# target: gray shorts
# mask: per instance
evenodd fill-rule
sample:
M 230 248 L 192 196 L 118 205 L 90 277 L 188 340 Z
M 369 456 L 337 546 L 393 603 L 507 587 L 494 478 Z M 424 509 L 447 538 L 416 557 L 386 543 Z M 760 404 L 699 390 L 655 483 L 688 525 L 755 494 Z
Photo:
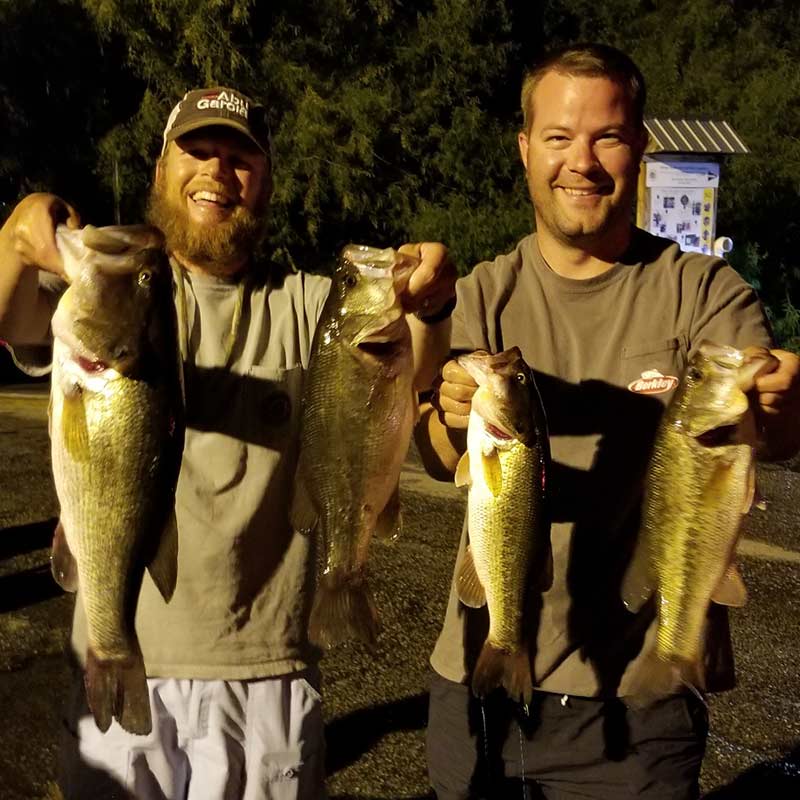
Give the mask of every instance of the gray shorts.
M 535 692 L 528 716 L 502 692 L 495 692 L 481 704 L 467 687 L 432 673 L 427 744 L 429 775 L 438 800 L 497 800 L 524 796 L 521 782 L 524 778 L 529 800 L 626 800 L 643 797 L 652 800 L 694 800 L 699 797 L 699 777 L 708 729 L 706 704 L 693 695 L 672 696 L 644 710 L 630 710 L 619 700 L 600 700 Z
M 317 671 L 306 671 L 273 678 L 248 681 L 224 681 L 148 679 L 154 730 L 147 736 L 130 735 L 114 721 L 106 734 L 100 731 L 87 711 L 82 681 L 76 681 L 75 694 L 65 724 L 60 783 L 65 800 L 253 800 L 319 800 L 326 797 L 324 785 L 324 729 Z

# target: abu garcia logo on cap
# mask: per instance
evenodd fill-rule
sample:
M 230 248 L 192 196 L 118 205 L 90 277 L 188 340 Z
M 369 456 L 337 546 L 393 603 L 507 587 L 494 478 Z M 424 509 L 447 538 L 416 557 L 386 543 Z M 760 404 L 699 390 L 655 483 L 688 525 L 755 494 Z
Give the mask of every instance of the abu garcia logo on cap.
M 216 109 L 225 110 L 236 113 L 245 118 L 247 118 L 249 110 L 249 105 L 247 101 L 232 91 L 222 90 L 223 91 L 206 93 L 197 102 L 195 107 L 199 110 Z

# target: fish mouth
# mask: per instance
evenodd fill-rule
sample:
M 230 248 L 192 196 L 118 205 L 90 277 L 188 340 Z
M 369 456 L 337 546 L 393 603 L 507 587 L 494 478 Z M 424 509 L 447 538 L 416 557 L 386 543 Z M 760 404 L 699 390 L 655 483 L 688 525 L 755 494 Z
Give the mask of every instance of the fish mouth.
M 721 447 L 737 443 L 738 426 L 735 422 L 730 424 L 724 425 L 702 432 L 694 438 L 698 443 L 708 448 Z

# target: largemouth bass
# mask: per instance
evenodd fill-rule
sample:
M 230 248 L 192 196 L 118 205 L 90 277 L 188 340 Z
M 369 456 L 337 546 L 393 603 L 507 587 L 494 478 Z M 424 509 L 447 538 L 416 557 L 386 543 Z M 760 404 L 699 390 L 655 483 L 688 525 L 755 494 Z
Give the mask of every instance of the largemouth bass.
M 488 607 L 489 631 L 472 675 L 472 689 L 480 697 L 502 684 L 511 698 L 528 704 L 532 694 L 530 640 L 535 641 L 535 626 L 529 616 L 531 592 L 546 589 L 553 578 L 545 495 L 549 455 L 549 442 L 544 411 L 532 374 L 517 346 L 494 356 L 482 351 L 459 357 L 458 362 L 480 386 L 473 396 L 467 436 L 467 450 L 458 465 L 455 484 L 468 486 L 468 546 L 457 572 L 457 588 L 460 600 L 469 607 Z
M 393 538 L 401 526 L 398 496 L 399 477 L 417 415 L 410 331 L 399 298 L 418 260 L 391 250 L 349 245 L 342 250 L 312 346 L 309 374 L 304 389 L 299 460 L 291 519 L 295 528 L 306 533 L 316 529 L 322 544 L 324 566 L 310 617 L 309 634 L 311 641 L 326 648 L 346 639 L 359 639 L 371 645 L 377 639 L 377 614 L 365 571 L 372 534 Z
M 660 423 L 647 473 L 641 530 L 637 546 L 623 582 L 622 597 L 628 609 L 636 613 L 650 597 L 655 596 L 657 631 L 654 649 L 644 657 L 638 673 L 633 676 L 628 704 L 639 707 L 672 693 L 682 684 L 698 689 L 704 688 L 703 635 L 710 602 L 737 607 L 745 604 L 746 590 L 733 560 L 742 518 L 751 506 L 755 490 L 754 448 L 756 444 L 756 426 L 746 393 L 760 373 L 769 370 L 775 359 L 766 351 L 748 356 L 736 349 L 703 342 L 690 364 Z
M 144 226 L 73 230 L 58 227 L 56 237 L 70 283 L 59 302 L 52 323 L 54 342 L 50 426 L 53 473 L 61 512 L 53 547 L 53 575 L 66 590 L 80 590 L 89 623 L 85 681 L 88 703 L 100 730 L 106 731 L 114 718 L 129 732 L 146 735 L 152 726 L 143 660 L 133 625 L 136 605 L 145 565 L 167 601 L 175 588 L 177 565 L 177 532 L 174 522 L 174 494 L 183 446 L 183 416 L 170 270 L 159 231 Z

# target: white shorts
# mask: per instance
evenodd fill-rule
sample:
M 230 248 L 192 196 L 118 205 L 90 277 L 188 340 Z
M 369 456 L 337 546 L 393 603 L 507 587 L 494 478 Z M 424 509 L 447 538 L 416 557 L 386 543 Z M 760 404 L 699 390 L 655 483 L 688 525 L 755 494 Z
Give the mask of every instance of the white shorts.
M 214 681 L 167 679 L 148 679 L 153 729 L 147 737 L 126 733 L 115 721 L 105 734 L 99 731 L 86 707 L 82 679 L 77 687 L 72 716 L 66 722 L 61 781 L 65 800 L 298 800 L 320 800 L 327 797 L 324 785 L 324 729 L 317 671 L 311 670 L 273 678 L 249 681 Z

